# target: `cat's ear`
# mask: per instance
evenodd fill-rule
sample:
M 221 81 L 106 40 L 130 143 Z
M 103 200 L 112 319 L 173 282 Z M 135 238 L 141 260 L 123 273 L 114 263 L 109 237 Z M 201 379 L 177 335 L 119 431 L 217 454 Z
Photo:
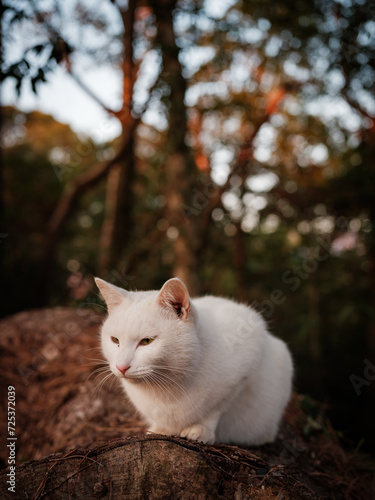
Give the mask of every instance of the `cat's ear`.
M 172 278 L 165 283 L 159 293 L 158 298 L 158 302 L 161 306 L 170 310 L 174 312 L 180 319 L 185 320 L 188 318 L 190 309 L 190 301 L 188 291 L 187 289 L 180 279 L 176 278 Z
M 94 278 L 96 284 L 100 291 L 103 298 L 107 305 L 108 313 L 110 314 L 114 308 L 122 302 L 126 296 L 126 291 L 99 278 Z

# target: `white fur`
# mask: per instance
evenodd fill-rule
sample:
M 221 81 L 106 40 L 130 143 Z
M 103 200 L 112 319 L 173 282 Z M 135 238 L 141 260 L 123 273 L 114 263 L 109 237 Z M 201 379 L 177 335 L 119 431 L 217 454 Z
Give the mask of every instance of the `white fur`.
M 191 300 L 183 283 L 176 278 L 167 282 L 161 291 L 139 292 L 125 292 L 99 279 L 95 279 L 106 301 L 111 303 L 110 313 L 102 328 L 102 349 L 113 373 L 120 378 L 127 395 L 148 423 L 150 432 L 180 436 L 208 443 L 216 442 L 255 445 L 271 442 L 275 439 L 282 414 L 290 396 L 293 370 L 291 357 L 286 344 L 269 333 L 261 316 L 251 308 L 227 299 L 208 296 Z M 140 340 L 155 337 L 154 341 L 148 345 L 139 345 Z M 123 375 L 115 366 L 131 366 Z M 119 346 L 112 341 L 111 337 L 119 338 Z M 181 305 L 181 310 L 176 306 L 176 302 Z

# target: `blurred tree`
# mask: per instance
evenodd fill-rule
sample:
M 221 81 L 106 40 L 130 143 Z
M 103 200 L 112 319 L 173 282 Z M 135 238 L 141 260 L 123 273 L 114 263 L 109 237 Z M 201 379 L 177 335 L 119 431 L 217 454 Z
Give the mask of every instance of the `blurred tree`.
M 27 74 L 34 90 L 57 64 L 62 64 L 84 90 L 120 121 L 122 126 L 122 144 L 114 158 L 84 174 L 63 196 L 50 223 L 50 258 L 52 262 L 59 233 L 78 196 L 108 175 L 107 215 L 100 240 L 99 272 L 103 274 L 114 266 L 129 240 L 134 173 L 134 133 L 154 95 L 162 95 L 160 111 L 166 121 L 167 138 L 163 168 L 169 180 L 165 189 L 172 247 L 174 258 L 173 271 L 189 281 L 197 266 L 195 254 L 204 248 L 213 210 L 221 205 L 233 177 L 242 179 L 241 185 L 234 187 L 231 199 L 238 203 L 249 190 L 246 184 L 249 175 L 264 172 L 270 167 L 276 183 L 284 174 L 290 176 L 297 163 L 314 162 L 314 155 L 328 155 L 324 139 L 327 129 L 322 115 L 311 111 L 322 99 L 341 90 L 343 97 L 366 117 L 370 111 L 359 101 L 369 104 L 369 80 L 373 55 L 371 50 L 370 7 L 354 2 L 345 7 L 328 3 L 300 2 L 296 10 L 286 2 L 273 9 L 270 2 L 234 4 L 219 14 L 210 14 L 207 7 L 188 2 L 159 2 L 140 5 L 135 1 L 124 4 L 113 2 L 107 6 L 119 22 L 114 38 L 110 32 L 110 15 L 92 11 L 86 2 L 75 2 L 74 17 L 84 29 L 94 29 L 104 40 L 100 47 L 86 39 L 87 47 L 78 47 L 71 32 L 60 27 L 66 13 L 62 7 L 20 2 L 5 3 L 5 12 L 14 16 L 8 19 L 9 26 L 33 20 L 44 30 L 45 40 L 25 50 L 20 60 L 7 66 L 3 75 L 15 78 L 19 90 Z M 120 107 L 115 111 L 105 105 L 75 71 L 80 50 L 89 55 L 94 53 L 93 44 L 99 57 L 107 49 L 112 61 L 121 67 L 123 89 Z M 160 65 L 154 67 L 154 82 L 152 89 L 143 82 L 149 53 L 160 55 Z M 189 104 L 191 146 L 197 145 L 195 170 L 188 157 L 185 101 Z M 224 182 L 218 180 L 220 176 L 218 159 L 221 154 L 234 159 Z M 133 91 L 138 81 L 149 93 L 142 105 L 134 99 Z M 179 207 L 185 207 L 190 224 L 181 224 Z M 212 185 L 209 197 L 202 192 L 202 179 L 198 172 L 203 171 L 204 186 Z M 47 52 L 49 57 L 32 62 L 30 54 L 41 56 Z M 353 28 L 357 36 L 348 40 L 346 28 Z M 268 145 L 273 154 L 258 161 Z M 271 148 L 267 133 L 273 143 L 283 142 L 280 149 Z M 361 81 L 361 91 L 354 94 L 351 89 Z M 188 93 L 183 72 L 190 75 Z M 196 132 L 194 122 L 198 116 L 201 130 Z M 210 120 L 216 124 L 212 135 L 209 125 Z M 358 44 L 363 48 L 358 63 Z M 234 192 L 237 188 L 243 193 L 239 198 Z M 354 114 L 347 113 L 346 122 Z M 307 140 L 303 138 L 309 128 Z
M 6 250 L 4 255 L 6 272 L 3 276 L 3 289 L 7 291 L 1 304 L 3 312 L 9 313 L 46 304 L 42 279 L 45 275 L 45 249 L 48 242 L 46 227 L 51 213 L 64 190 L 64 186 L 73 182 L 99 156 L 104 154 L 109 148 L 106 144 L 100 147 L 87 138 L 79 138 L 68 125 L 62 124 L 49 116 L 36 111 L 26 114 L 14 108 L 4 107 L 3 112 L 2 141 L 4 180 L 5 225 L 11 236 L 6 239 Z M 56 286 L 65 289 L 66 271 L 67 261 L 72 260 L 79 247 L 75 241 L 84 228 L 92 228 L 91 236 L 86 229 L 86 265 L 93 266 L 89 249 L 97 239 L 97 231 L 93 222 L 92 214 L 85 213 L 81 203 L 76 209 L 75 216 L 66 233 L 66 238 L 69 249 L 65 253 L 65 248 L 61 245 L 53 277 L 47 276 L 53 290 Z M 93 202 L 97 203 L 94 215 L 101 220 L 102 193 L 96 193 L 96 199 L 86 199 L 87 211 Z M 57 297 L 53 292 L 48 298 L 53 303 Z

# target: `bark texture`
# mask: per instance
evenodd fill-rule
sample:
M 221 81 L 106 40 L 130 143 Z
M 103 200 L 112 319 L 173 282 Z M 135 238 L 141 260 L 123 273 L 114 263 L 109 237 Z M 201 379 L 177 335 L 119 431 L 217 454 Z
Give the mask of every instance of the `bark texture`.
M 132 438 L 125 441 L 113 442 L 91 450 L 73 450 L 67 453 L 55 455 L 20 466 L 16 474 L 17 499 L 66 498 L 166 499 L 189 498 L 210 498 L 214 499 L 229 498 L 245 499 L 270 498 L 312 498 L 317 495 L 302 480 L 290 477 L 281 465 L 274 466 L 260 457 L 250 452 L 233 447 L 223 446 L 217 447 L 205 446 L 172 437 L 155 435 Z M 2 475 L 3 493 L 7 498 L 3 471 Z

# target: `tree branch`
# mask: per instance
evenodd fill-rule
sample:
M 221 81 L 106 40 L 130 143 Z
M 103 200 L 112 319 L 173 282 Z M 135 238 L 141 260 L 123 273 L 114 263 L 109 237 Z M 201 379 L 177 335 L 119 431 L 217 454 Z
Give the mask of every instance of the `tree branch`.
M 130 114 L 132 108 L 133 94 L 133 89 L 137 76 L 136 67 L 134 63 L 134 52 L 133 48 L 134 30 L 135 12 L 137 0 L 128 0 L 128 6 L 126 10 L 122 9 L 119 5 L 118 7 L 124 27 L 123 38 L 123 45 L 124 51 L 122 64 L 123 82 L 123 100 L 122 107 L 119 113 L 121 122 Z
M 57 236 L 61 229 L 66 219 L 69 215 L 79 195 L 96 184 L 105 177 L 109 170 L 123 158 L 129 143 L 140 120 L 140 118 L 135 119 L 130 116 L 123 140 L 122 146 L 115 156 L 107 163 L 96 166 L 85 172 L 80 176 L 70 185 L 66 188 L 66 192 L 61 198 L 50 220 L 48 227 L 48 233 L 52 238 Z
M 354 109 L 359 112 L 362 116 L 371 119 L 369 120 L 374 120 L 375 116 L 371 115 L 357 102 L 352 98 L 349 95 L 348 89 L 348 85 L 346 83 L 345 87 L 342 92 L 342 95 L 349 105 Z
M 32 0 L 31 5 L 36 18 L 39 23 L 46 27 L 49 41 L 54 46 L 58 43 L 60 44 L 63 55 L 61 60 L 65 62 L 68 73 L 80 87 L 83 90 L 98 104 L 107 112 L 119 118 L 119 113 L 105 105 L 99 97 L 79 78 L 77 74 L 73 72 L 71 62 L 69 58 L 69 53 L 76 51 L 71 46 L 54 28 L 46 18 L 38 11 L 34 1 Z M 67 50 L 69 46 L 70 50 Z
M 76 73 L 72 70 L 70 62 L 66 56 L 66 61 L 67 72 L 85 93 L 98 104 L 108 113 L 119 119 L 120 112 L 112 109 L 105 105 L 101 99 L 84 83 Z
M 211 223 L 211 214 L 214 209 L 221 205 L 221 200 L 223 195 L 230 185 L 230 182 L 234 175 L 244 174 L 246 171 L 250 160 L 252 159 L 254 147 L 254 141 L 262 125 L 268 121 L 270 114 L 265 113 L 261 120 L 260 120 L 247 139 L 240 148 L 236 158 L 232 165 L 231 169 L 225 182 L 221 187 L 218 187 L 214 195 L 211 199 L 201 217 L 201 236 L 199 239 L 200 244 L 199 245 L 198 252 L 202 251 L 206 244 L 208 233 L 208 229 Z
M 234 175 L 240 175 L 244 177 L 247 173 L 249 162 L 253 157 L 254 147 L 254 142 L 262 126 L 267 123 L 271 115 L 275 113 L 284 99 L 288 92 L 296 88 L 294 84 L 285 84 L 281 87 L 274 90 L 274 92 L 269 94 L 266 108 L 264 114 L 256 124 L 254 128 L 240 148 L 236 158 L 232 164 L 229 174 L 224 184 L 218 188 L 208 204 L 201 218 L 201 236 L 199 239 L 199 247 L 196 252 L 201 252 L 204 248 L 206 244 L 208 235 L 208 229 L 211 223 L 211 214 L 214 209 L 221 205 L 221 200 L 223 195 L 230 186 L 230 182 Z

